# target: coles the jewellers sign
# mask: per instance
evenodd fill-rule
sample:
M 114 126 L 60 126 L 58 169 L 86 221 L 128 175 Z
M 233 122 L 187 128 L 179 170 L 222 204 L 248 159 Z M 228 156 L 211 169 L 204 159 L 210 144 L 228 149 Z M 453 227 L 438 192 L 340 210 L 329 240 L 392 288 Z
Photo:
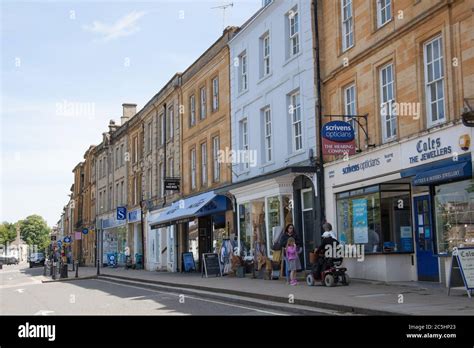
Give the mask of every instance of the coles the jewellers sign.
M 321 130 L 322 144 L 323 155 L 337 155 L 341 154 L 354 155 L 355 153 L 355 139 L 354 130 L 351 124 L 347 122 L 343 121 L 332 121 L 323 125 Z

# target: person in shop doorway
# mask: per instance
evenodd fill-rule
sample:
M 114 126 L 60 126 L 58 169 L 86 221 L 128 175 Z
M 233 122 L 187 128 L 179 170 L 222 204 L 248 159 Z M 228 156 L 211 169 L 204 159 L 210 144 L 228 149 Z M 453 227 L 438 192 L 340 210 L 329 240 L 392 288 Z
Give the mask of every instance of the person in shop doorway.
M 131 254 L 129 246 L 126 246 L 124 251 L 125 257 L 125 267 L 127 270 L 130 266 L 131 267 L 132 262 L 131 261 Z
M 289 284 L 295 286 L 293 285 L 297 285 L 296 275 L 297 267 L 296 261 L 298 258 L 298 252 L 294 237 L 293 239 L 291 236 L 290 238 L 288 238 L 285 250 L 285 255 L 287 259 L 288 270 L 290 273 L 290 280 Z
M 298 254 L 302 252 L 302 244 L 296 232 L 295 228 L 293 224 L 288 224 L 286 227 L 279 240 L 279 243 L 284 249 L 290 237 L 294 239 L 297 251 Z M 290 281 L 290 274 L 288 264 L 288 260 L 285 254 L 285 250 L 283 250 L 284 260 L 284 264 L 286 277 L 288 284 Z M 296 265 L 296 270 L 302 269 L 300 260 L 298 255 L 295 261 Z

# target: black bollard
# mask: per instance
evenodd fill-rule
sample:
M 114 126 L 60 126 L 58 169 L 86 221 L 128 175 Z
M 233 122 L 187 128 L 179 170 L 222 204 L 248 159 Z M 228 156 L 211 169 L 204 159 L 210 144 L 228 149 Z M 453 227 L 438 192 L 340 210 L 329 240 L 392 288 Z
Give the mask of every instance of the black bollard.
M 55 280 L 56 280 L 56 262 L 53 262 L 52 269 L 52 279 Z
M 77 262 L 76 267 L 75 279 L 76 278 L 78 278 L 78 272 L 79 266 L 79 262 Z
M 75 271 L 75 262 L 73 258 L 72 263 L 72 271 Z
M 46 263 L 45 261 L 44 266 L 43 276 L 46 276 L 47 272 L 47 261 Z

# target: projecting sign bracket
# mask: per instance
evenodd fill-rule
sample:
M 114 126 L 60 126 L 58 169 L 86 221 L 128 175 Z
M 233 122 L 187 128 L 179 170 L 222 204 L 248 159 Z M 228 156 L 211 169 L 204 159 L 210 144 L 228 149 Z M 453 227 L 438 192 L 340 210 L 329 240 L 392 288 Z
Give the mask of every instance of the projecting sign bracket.
M 327 117 L 334 118 L 332 117 L 341 118 L 347 121 L 352 121 L 352 120 L 357 123 L 358 127 L 364 132 L 366 145 L 368 147 L 375 147 L 375 144 L 369 144 L 368 125 L 368 114 L 363 114 L 365 115 L 323 115 L 323 117 Z M 365 125 L 362 124 L 359 119 L 364 119 L 365 123 Z

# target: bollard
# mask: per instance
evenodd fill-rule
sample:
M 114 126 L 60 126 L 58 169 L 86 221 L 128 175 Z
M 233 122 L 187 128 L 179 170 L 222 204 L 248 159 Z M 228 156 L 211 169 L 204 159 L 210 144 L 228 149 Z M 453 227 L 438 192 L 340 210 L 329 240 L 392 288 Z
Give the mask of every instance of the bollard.
M 53 262 L 52 260 L 49 265 L 50 267 L 50 276 L 54 275 L 53 274 L 53 264 L 52 266 Z
M 44 266 L 43 276 L 46 276 L 47 272 L 47 261 L 46 263 L 45 261 Z
M 75 271 L 76 269 L 75 278 L 78 278 L 78 272 L 79 266 L 79 262 L 77 262 L 76 267 Z
M 75 262 L 73 258 L 72 263 L 72 271 L 75 271 Z
M 52 269 L 52 279 L 55 280 L 56 280 L 56 262 L 53 262 Z

